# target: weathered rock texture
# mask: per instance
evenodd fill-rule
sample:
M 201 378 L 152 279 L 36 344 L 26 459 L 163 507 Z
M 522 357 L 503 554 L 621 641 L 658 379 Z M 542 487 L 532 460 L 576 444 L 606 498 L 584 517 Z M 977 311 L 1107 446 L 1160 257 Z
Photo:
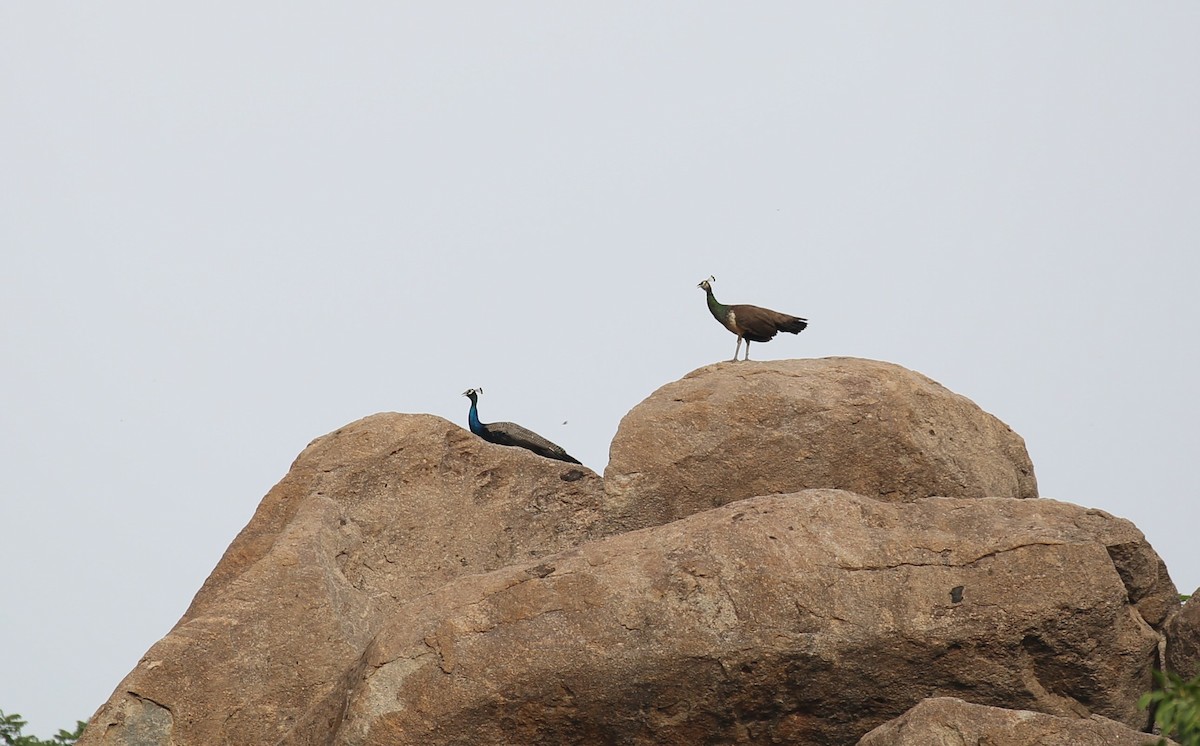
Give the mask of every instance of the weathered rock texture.
M 317 440 L 300 454 L 287 476 L 266 496 L 251 521 L 235 540 L 172 632 L 151 648 L 90 723 L 81 744 L 272 744 L 355 663 L 385 619 L 406 601 L 462 575 L 487 571 L 563 549 L 599 534 L 603 505 L 601 481 L 592 471 L 487 443 L 448 421 L 432 416 L 391 414 L 370 416 Z
M 1166 660 L 1168 669 L 1186 679 L 1200 675 L 1200 594 L 1199 588 L 1177 613 L 1173 615 L 1166 626 L 1167 646 Z
M 1023 710 L 1011 710 L 972 704 L 956 698 L 942 697 L 925 700 L 898 718 L 876 728 L 861 739 L 858 746 L 1045 746 L 1148 746 L 1156 742 L 1155 738 L 1103 717 L 1094 715 L 1084 719 L 1059 717 Z
M 892 501 L 907 501 L 929 496 L 966 497 L 1037 497 L 1033 467 L 1020 436 L 971 401 L 914 372 L 892 364 L 852 358 L 714 364 L 700 369 L 657 390 L 624 417 L 612 445 L 604 484 L 615 508 L 623 508 L 630 525 L 654 525 L 742 498 L 814 488 L 835 488 Z
M 1146 721 L 1135 700 L 1149 686 L 1165 607 L 1174 590 L 1164 573 L 1123 581 L 1136 568 L 1157 567 L 1155 555 L 1132 524 L 1094 510 L 1052 501 L 929 498 L 910 503 L 887 503 L 840 491 L 810 491 L 748 499 L 668 524 L 601 540 L 538 561 L 454 581 L 393 615 L 341 688 L 346 697 L 329 702 L 284 743 L 321 744 L 332 729 L 336 744 L 639 744 L 756 743 L 851 744 L 871 728 L 931 696 L 952 693 L 978 702 L 1077 717 L 1096 712 L 1136 727 Z M 1123 565 L 1115 565 L 1112 547 L 1120 547 Z M 1138 604 L 1158 615 L 1143 619 Z
M 627 416 L 615 441 L 608 485 L 587 469 L 484 442 L 452 423 L 427 415 L 375 415 L 314 441 L 261 504 L 170 634 L 152 647 L 93 718 L 79 744 L 243 745 L 409 743 L 849 743 L 928 696 L 952 694 L 985 704 L 1063 714 L 1099 713 L 1134 726 L 1164 619 L 1179 605 L 1161 562 L 1131 524 L 1099 512 L 1051 501 L 1006 499 L 1036 496 L 1032 467 L 1019 437 L 970 402 L 911 372 L 881 362 L 843 359 L 712 365 L 660 390 Z M 867 497 L 829 489 L 796 492 L 810 486 L 853 488 Z

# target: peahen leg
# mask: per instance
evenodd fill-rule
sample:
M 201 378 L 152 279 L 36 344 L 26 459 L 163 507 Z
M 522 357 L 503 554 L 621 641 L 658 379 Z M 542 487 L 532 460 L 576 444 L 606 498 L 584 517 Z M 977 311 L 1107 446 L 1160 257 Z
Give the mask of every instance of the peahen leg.
M 732 361 L 737 362 L 742 342 L 742 338 L 740 334 L 737 339 L 737 344 L 735 348 L 735 355 Z

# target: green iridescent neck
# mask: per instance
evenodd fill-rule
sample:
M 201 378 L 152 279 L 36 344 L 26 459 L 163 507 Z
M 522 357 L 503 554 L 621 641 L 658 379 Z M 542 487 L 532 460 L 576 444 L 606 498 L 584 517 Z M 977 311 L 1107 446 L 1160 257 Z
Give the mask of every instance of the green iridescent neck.
M 721 304 L 716 300 L 711 288 L 706 288 L 707 304 L 710 311 L 717 320 L 723 322 L 727 315 L 728 311 L 728 307 Z

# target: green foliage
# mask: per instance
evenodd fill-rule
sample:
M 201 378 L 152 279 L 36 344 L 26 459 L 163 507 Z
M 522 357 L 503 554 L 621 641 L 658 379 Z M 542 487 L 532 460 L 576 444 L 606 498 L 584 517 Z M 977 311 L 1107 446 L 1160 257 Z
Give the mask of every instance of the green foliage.
M 1138 702 L 1140 708 L 1153 707 L 1155 721 L 1164 736 L 1171 737 L 1182 746 L 1200 746 L 1200 674 L 1187 682 L 1175 673 L 1157 671 L 1153 672 L 1157 688 L 1143 695 Z
M 22 731 L 27 724 L 18 714 L 7 715 L 0 709 L 0 741 L 6 746 L 60 746 L 74 744 L 82 734 L 86 723 L 78 720 L 75 730 L 71 732 L 60 729 L 56 735 L 50 740 L 44 740 L 31 735 L 22 735 Z

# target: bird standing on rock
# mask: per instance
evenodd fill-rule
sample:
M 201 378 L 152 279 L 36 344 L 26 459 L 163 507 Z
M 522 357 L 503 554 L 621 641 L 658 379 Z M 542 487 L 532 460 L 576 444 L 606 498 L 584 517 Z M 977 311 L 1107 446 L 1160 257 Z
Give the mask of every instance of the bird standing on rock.
M 749 347 L 751 341 L 763 343 L 768 342 L 780 331 L 796 334 L 808 327 L 806 319 L 747 304 L 723 305 L 716 300 L 711 288 L 711 282 L 715 282 L 715 277 L 711 276 L 697 285 L 706 291 L 708 307 L 715 319 L 738 337 L 733 361 L 737 361 L 743 338 L 746 343 L 745 361 L 749 359 Z
M 471 402 L 468 418 L 470 431 L 490 443 L 524 448 L 546 458 L 554 459 L 571 463 L 582 464 L 557 445 L 522 426 L 509 422 L 501 422 L 486 424 L 481 422 L 478 415 L 477 406 L 478 397 L 482 390 L 472 388 L 463 393 Z

